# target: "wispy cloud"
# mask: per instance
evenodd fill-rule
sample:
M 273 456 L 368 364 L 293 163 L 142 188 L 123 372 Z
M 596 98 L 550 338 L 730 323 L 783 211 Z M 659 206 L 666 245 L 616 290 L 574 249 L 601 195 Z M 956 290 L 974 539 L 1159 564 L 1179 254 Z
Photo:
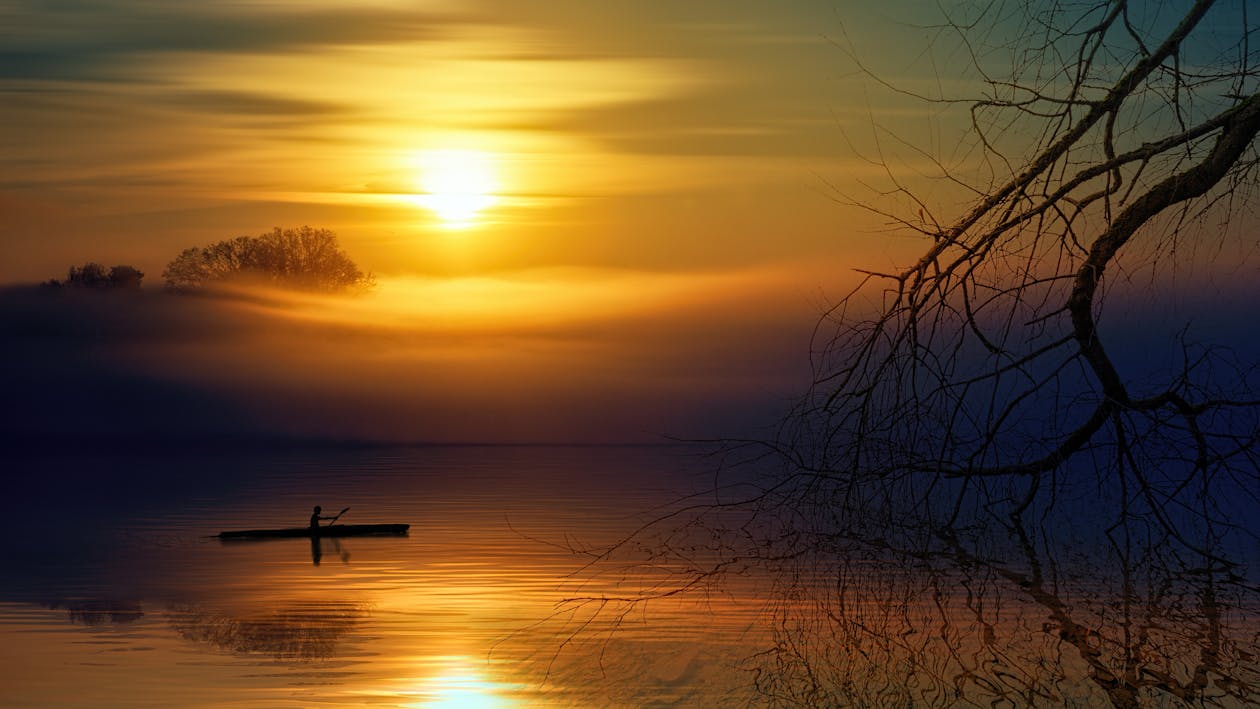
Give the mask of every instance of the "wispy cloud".
M 0 33 L 6 48 L 0 52 L 0 78 L 130 82 L 136 80 L 136 69 L 162 60 L 163 55 L 198 53 L 275 53 L 316 50 L 321 47 L 384 42 L 425 41 L 443 36 L 450 25 L 462 22 L 458 16 L 381 6 L 296 8 L 285 11 L 271 4 L 258 6 L 234 3 L 162 3 L 143 0 L 108 0 L 101 2 L 18 0 L 4 11 Z

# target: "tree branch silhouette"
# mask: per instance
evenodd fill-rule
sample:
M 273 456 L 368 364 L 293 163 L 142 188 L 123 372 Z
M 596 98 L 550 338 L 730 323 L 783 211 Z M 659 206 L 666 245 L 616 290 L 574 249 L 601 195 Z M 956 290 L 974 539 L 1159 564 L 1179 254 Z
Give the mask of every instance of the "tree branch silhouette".
M 1178 246 L 1202 240 L 1211 223 L 1252 218 L 1260 129 L 1260 56 L 1249 41 L 1257 26 L 1244 7 L 1210 0 L 1175 7 L 1104 0 L 1084 4 L 988 2 L 973 19 L 946 20 L 931 42 L 953 40 L 983 89 L 967 102 L 904 90 L 849 54 L 874 84 L 946 109 L 966 104 L 965 161 L 956 165 L 912 147 L 948 183 L 970 196 L 954 219 L 939 218 L 933 194 L 921 193 L 880 153 L 874 160 L 891 184 L 874 202 L 840 195 L 842 201 L 887 218 L 894 229 L 925 239 L 921 251 L 901 270 L 863 270 L 861 284 L 822 315 L 811 344 L 813 384 L 769 440 L 729 440 L 710 503 L 690 499 L 597 556 L 589 573 L 643 566 L 641 588 L 616 597 L 575 594 L 569 603 L 607 613 L 740 577 L 757 577 L 773 590 L 774 646 L 749 660 L 759 692 L 774 705 L 986 703 L 1002 699 L 1029 705 L 1066 702 L 1084 685 L 1118 707 L 1175 701 L 1225 705 L 1260 701 L 1260 679 L 1247 664 L 1260 650 L 1227 616 L 1223 592 L 1254 613 L 1260 589 L 1243 579 L 1237 550 L 1256 544 L 1257 530 L 1238 511 L 1260 505 L 1260 398 L 1252 355 L 1194 343 L 1185 330 L 1151 360 L 1176 364 L 1140 365 L 1111 328 L 1108 289 L 1140 264 L 1169 279 L 1194 265 Z M 1090 565 L 1119 574 L 1101 577 L 1115 597 L 1099 596 L 1062 567 Z M 1018 597 L 1017 627 L 1004 627 L 983 604 Z M 1087 533 L 1109 542 L 1103 550 L 1076 553 L 1070 543 Z M 1155 277 L 1140 299 L 1168 295 L 1174 284 Z M 959 602 L 975 619 L 960 635 Z M 1120 621 L 1104 612 L 1114 597 L 1125 611 Z M 1187 628 L 1183 635 L 1158 623 L 1165 616 Z M 1048 619 L 1040 630 L 1026 623 L 1037 614 Z

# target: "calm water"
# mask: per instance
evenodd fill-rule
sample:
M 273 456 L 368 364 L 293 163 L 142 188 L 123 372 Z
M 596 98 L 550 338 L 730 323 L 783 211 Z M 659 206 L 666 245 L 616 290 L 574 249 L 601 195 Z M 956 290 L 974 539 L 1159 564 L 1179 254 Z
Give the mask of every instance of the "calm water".
M 73 457 L 21 460 L 16 510 L 5 519 L 5 576 L 0 585 L 0 705 L 25 707 L 116 706 L 445 706 L 478 707 L 703 704 L 742 683 L 730 667 L 741 653 L 756 606 L 727 600 L 696 613 L 698 600 L 662 601 L 621 622 L 611 637 L 600 618 L 575 637 L 591 608 L 556 608 L 565 598 L 625 593 L 641 580 L 617 574 L 594 580 L 573 578 L 590 559 L 579 551 L 615 540 L 641 524 L 645 512 L 689 489 L 697 466 L 682 450 L 666 449 L 440 448 L 383 451 L 150 459 Z M 305 539 L 226 544 L 206 537 L 224 529 L 301 526 L 316 502 L 329 511 L 351 506 L 345 522 L 406 522 L 412 525 L 408 538 L 324 540 L 316 549 Z
M 746 557 L 737 575 L 721 585 L 632 605 L 618 600 L 676 587 L 684 572 L 739 547 L 701 535 L 680 535 L 671 556 L 635 544 L 608 558 L 595 555 L 657 515 L 663 506 L 710 483 L 705 462 L 683 448 L 488 448 L 456 447 L 165 456 L 46 456 L 16 460 L 6 507 L 0 588 L 0 705 L 19 707 L 349 707 L 704 706 L 859 703 L 874 706 L 1107 706 L 1125 698 L 1107 683 L 1124 676 L 1143 689 L 1133 697 L 1148 706 L 1247 706 L 1259 698 L 1260 630 L 1252 585 L 1230 572 L 1191 573 L 1149 566 L 1115 572 L 1075 550 L 1061 558 L 977 557 L 894 559 L 867 552 L 794 559 Z M 225 544 L 208 537 L 224 529 L 302 526 L 314 503 L 332 511 L 350 505 L 345 521 L 411 523 L 407 538 L 300 539 Z

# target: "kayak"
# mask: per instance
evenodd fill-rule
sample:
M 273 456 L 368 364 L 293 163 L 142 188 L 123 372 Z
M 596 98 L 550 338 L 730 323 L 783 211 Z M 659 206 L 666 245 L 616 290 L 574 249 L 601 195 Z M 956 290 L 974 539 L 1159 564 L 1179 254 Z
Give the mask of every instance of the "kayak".
M 349 524 L 347 525 L 329 525 L 316 528 L 306 527 L 228 531 L 221 532 L 217 537 L 222 540 L 242 540 L 276 538 L 348 537 L 363 536 L 406 536 L 410 524 Z

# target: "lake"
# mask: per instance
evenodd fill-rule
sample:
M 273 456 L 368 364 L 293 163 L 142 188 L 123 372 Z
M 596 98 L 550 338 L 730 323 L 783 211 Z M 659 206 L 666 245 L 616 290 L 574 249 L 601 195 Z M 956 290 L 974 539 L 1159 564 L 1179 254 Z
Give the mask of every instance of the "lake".
M 827 705 L 843 702 L 873 706 L 1042 705 L 1245 706 L 1260 698 L 1260 623 L 1255 585 L 1240 568 L 1170 568 L 1166 561 L 1107 567 L 1110 552 L 1082 543 L 1051 559 L 1006 538 L 1007 551 L 894 555 L 869 542 L 799 557 L 740 551 L 739 524 L 721 530 L 674 517 L 680 533 L 657 550 L 650 534 L 603 555 L 605 549 L 713 483 L 712 460 L 687 447 L 449 447 L 182 452 L 158 455 L 25 455 L 12 460 L 0 584 L 0 705 L 20 707 L 489 707 Z M 407 537 L 221 542 L 211 536 L 226 529 L 303 526 L 314 503 L 331 513 L 348 506 L 345 523 L 402 522 L 412 525 Z M 689 587 L 697 569 L 723 572 Z
M 0 605 L 0 662 L 8 679 L 0 685 L 0 705 L 29 707 L 244 706 L 555 706 L 695 704 L 742 683 L 729 667 L 739 657 L 757 608 L 736 602 L 708 603 L 697 617 L 697 599 L 658 603 L 620 621 L 613 637 L 598 622 L 574 638 L 591 608 L 557 608 L 564 598 L 623 593 L 640 582 L 636 575 L 575 580 L 590 558 L 575 551 L 610 543 L 634 529 L 652 509 L 688 490 L 699 467 L 688 450 L 673 448 L 491 448 L 453 447 L 151 457 L 40 456 L 21 460 L 13 478 L 25 481 L 9 499 Z M 407 538 L 324 539 L 316 546 L 302 539 L 227 544 L 207 537 L 225 529 L 303 526 L 314 503 L 332 511 L 349 506 L 344 522 L 405 522 L 412 525 Z

